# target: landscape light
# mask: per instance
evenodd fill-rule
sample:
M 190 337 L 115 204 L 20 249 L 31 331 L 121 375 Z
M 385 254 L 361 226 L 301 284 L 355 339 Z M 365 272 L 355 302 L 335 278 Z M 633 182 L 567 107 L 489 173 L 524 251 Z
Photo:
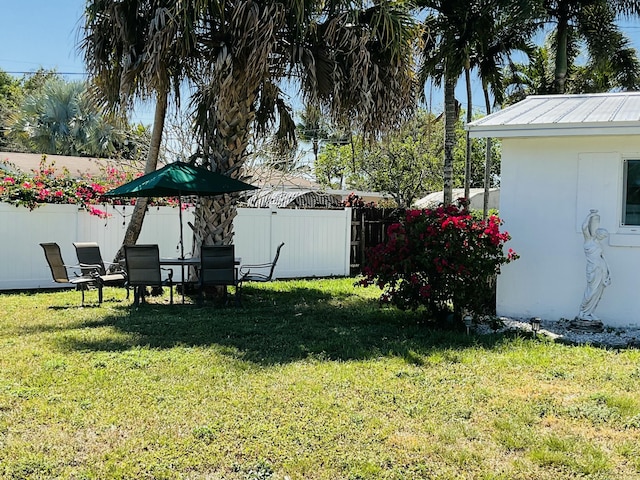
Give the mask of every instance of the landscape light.
M 541 319 L 538 317 L 533 317 L 530 322 L 532 330 L 534 337 L 536 336 L 540 329 L 541 323 Z

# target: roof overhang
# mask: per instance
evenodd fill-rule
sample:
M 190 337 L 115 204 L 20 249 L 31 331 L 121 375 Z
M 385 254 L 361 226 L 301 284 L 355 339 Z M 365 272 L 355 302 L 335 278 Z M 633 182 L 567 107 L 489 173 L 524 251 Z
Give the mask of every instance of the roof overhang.
M 471 138 L 482 138 L 486 137 L 497 138 L 540 137 L 585 136 L 593 136 L 640 135 L 640 122 L 630 122 L 627 124 L 614 124 L 604 122 L 591 124 L 579 123 L 569 124 L 565 123 L 555 124 L 515 125 L 474 125 L 470 124 L 466 127 Z
M 599 136 L 640 135 L 640 92 L 617 92 L 612 93 L 569 95 L 547 95 L 529 96 L 515 104 L 469 123 L 466 127 L 470 136 L 475 138 L 482 137 L 507 138 L 526 137 Z

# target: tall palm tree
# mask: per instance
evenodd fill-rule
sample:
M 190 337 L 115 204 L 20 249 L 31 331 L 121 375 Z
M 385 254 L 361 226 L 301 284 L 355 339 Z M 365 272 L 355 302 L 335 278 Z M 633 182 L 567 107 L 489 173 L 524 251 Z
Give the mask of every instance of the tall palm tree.
M 425 84 L 430 77 L 437 86 L 443 86 L 444 96 L 444 152 L 443 175 L 443 202 L 449 205 L 452 201 L 453 177 L 453 153 L 455 145 L 455 124 L 457 120 L 459 111 L 455 97 L 455 88 L 459 77 L 464 70 L 469 56 L 469 47 L 471 40 L 469 35 L 471 19 L 469 2 L 464 0 L 418 0 L 417 6 L 427 10 L 428 14 L 423 24 L 424 31 L 423 35 L 422 64 L 420 71 L 421 84 Z
M 365 126 L 367 131 L 373 132 L 393 122 L 413 107 L 412 56 L 413 20 L 402 4 L 391 0 L 376 0 L 357 6 L 346 0 L 229 1 L 195 0 L 188 2 L 173 0 L 135 1 L 89 0 L 86 13 L 85 58 L 96 83 L 112 105 L 123 99 L 130 104 L 132 97 L 156 95 L 157 103 L 152 144 L 146 171 L 154 166 L 163 121 L 170 87 L 177 88 L 184 77 L 192 80 L 199 88 L 192 101 L 199 136 L 201 165 L 234 178 L 241 178 L 251 134 L 264 135 L 271 125 L 278 124 L 278 138 L 292 143 L 295 127 L 289 105 L 279 86 L 282 79 L 291 79 L 300 89 L 305 103 L 322 105 L 334 119 L 347 119 Z M 201 244 L 231 243 L 232 237 L 232 220 L 235 215 L 234 195 L 202 200 L 197 209 L 194 229 L 196 249 Z
M 282 1 L 212 3 L 201 21 L 202 61 L 206 68 L 198 82 L 199 89 L 194 99 L 201 150 L 200 164 L 234 178 L 243 178 L 242 168 L 248 155 L 247 146 L 252 134 L 263 135 L 274 125 L 279 139 L 292 143 L 295 130 L 291 107 L 279 85 L 286 79 L 299 89 L 304 103 L 320 106 L 337 123 L 361 124 L 370 133 L 393 124 L 413 107 L 414 92 L 411 71 L 412 61 L 413 19 L 400 3 L 384 0 L 366 3 L 366 8 L 356 8 L 347 0 L 315 1 L 286 0 Z M 197 209 L 194 227 L 195 245 L 229 243 L 233 240 L 232 221 L 235 214 L 234 196 L 203 199 Z
M 476 27 L 480 33 L 474 45 L 474 54 L 473 65 L 476 69 L 482 85 L 486 114 L 491 114 L 492 104 L 502 105 L 504 95 L 503 66 L 513 63 L 511 55 L 515 52 L 521 52 L 530 57 L 535 49 L 530 41 L 537 28 L 537 19 L 539 15 L 536 5 L 526 0 L 522 1 L 515 0 L 509 2 L 505 2 L 489 10 L 484 9 L 477 22 Z M 491 173 L 492 143 L 491 138 L 487 138 L 485 149 L 484 195 L 483 204 L 483 218 L 487 218 L 491 181 Z M 467 146 L 470 144 L 467 130 Z M 469 115 L 467 121 L 471 120 Z
M 518 0 L 417 0 L 418 7 L 426 10 L 427 16 L 423 24 L 424 32 L 422 55 L 421 80 L 424 84 L 430 77 L 438 85 L 444 85 L 445 136 L 444 143 L 445 154 L 444 169 L 444 204 L 452 203 L 453 148 L 455 143 L 454 129 L 457 118 L 457 107 L 455 97 L 455 87 L 460 76 L 464 72 L 467 82 L 467 120 L 470 120 L 472 103 L 470 81 L 470 70 L 478 66 L 480 75 L 487 74 L 488 65 L 501 57 L 502 53 L 518 47 L 524 38 L 523 34 L 516 37 L 518 24 L 526 20 L 528 26 L 532 15 L 530 2 Z M 465 185 L 466 193 L 468 196 L 470 163 L 470 152 L 468 148 Z M 480 71 L 480 65 L 485 65 L 484 69 Z M 531 28 L 527 27 L 524 31 L 529 32 Z
M 564 83 L 565 92 L 574 94 L 606 92 L 613 90 L 640 90 L 640 62 L 632 49 L 626 48 L 621 51 L 613 53 L 607 62 L 599 61 L 587 55 L 581 55 L 581 50 L 569 50 L 568 58 L 572 65 L 569 75 Z M 502 100 L 502 105 L 510 105 L 523 99 L 528 95 L 556 94 L 554 73 L 555 63 L 552 33 L 543 46 L 535 48 L 528 63 L 516 62 L 509 64 L 503 71 L 503 84 L 507 95 Z M 587 56 L 585 64 L 575 66 L 575 58 Z
M 615 22 L 619 15 L 636 16 L 640 15 L 640 1 L 636 0 L 543 0 L 542 4 L 545 10 L 545 19 L 555 25 L 554 39 L 555 61 L 554 84 L 556 93 L 565 93 L 567 79 L 572 69 L 572 50 L 579 50 L 576 43 L 584 42 L 590 57 L 598 64 L 610 66 L 612 70 L 622 74 L 621 83 L 637 86 L 637 62 L 633 67 L 635 51 L 629 48 L 627 40 Z M 631 67 L 624 74 L 626 67 Z
M 121 0 L 116 2 L 109 0 L 88 0 L 85 9 L 85 21 L 82 39 L 80 45 L 96 96 L 107 108 L 114 110 L 127 109 L 138 99 L 155 98 L 156 103 L 150 145 L 145 166 L 145 174 L 156 170 L 170 93 L 173 89 L 175 102 L 180 100 L 180 87 L 195 53 L 195 24 L 190 20 L 196 17 L 195 10 L 200 7 L 193 2 L 180 2 L 173 0 Z M 141 230 L 148 198 L 138 198 L 123 240 L 123 245 L 136 243 Z M 115 257 L 120 258 L 123 253 L 122 247 Z

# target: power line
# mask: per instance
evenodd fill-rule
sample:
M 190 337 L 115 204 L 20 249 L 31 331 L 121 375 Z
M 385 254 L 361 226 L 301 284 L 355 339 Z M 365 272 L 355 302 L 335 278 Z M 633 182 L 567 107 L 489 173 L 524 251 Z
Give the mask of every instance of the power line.
M 56 74 L 61 75 L 89 75 L 85 72 L 59 72 L 52 69 L 53 70 L 48 70 Z M 14 75 L 17 74 L 21 74 L 25 75 L 30 74 L 34 74 L 38 72 L 36 71 L 5 71 L 5 73 Z M 48 69 L 43 69 L 46 70 Z

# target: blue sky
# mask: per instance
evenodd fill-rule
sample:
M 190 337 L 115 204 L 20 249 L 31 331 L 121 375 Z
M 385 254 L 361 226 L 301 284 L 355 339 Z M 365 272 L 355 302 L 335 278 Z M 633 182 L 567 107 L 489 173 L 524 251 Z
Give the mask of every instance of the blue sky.
M 84 78 L 84 62 L 78 51 L 79 30 L 82 26 L 81 18 L 85 4 L 85 0 L 0 0 L 0 69 L 21 76 L 23 72 L 32 72 L 41 67 L 48 69 L 55 69 L 70 80 Z M 632 41 L 635 48 L 640 52 L 640 20 L 632 23 L 625 22 L 623 28 Z M 132 120 L 150 124 L 153 117 L 151 105 L 143 105 L 137 108 Z M 439 110 L 441 103 L 439 91 L 433 94 L 433 110 Z M 482 95 L 479 89 L 473 92 L 478 104 L 482 104 Z M 460 101 L 464 102 L 464 92 L 458 94 Z
M 83 62 L 76 49 L 78 29 L 81 25 L 80 21 L 84 5 L 84 0 L 0 0 L 0 60 L 0 68 L 9 72 L 28 72 L 36 70 L 41 66 L 48 69 L 55 68 L 61 72 L 84 73 Z

